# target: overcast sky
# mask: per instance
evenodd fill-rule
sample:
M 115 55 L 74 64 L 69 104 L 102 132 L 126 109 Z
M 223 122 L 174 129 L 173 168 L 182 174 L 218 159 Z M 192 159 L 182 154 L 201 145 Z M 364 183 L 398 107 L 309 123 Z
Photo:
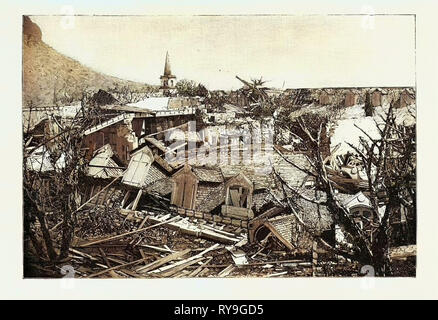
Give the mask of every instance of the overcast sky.
M 415 86 L 415 24 L 413 16 L 375 16 L 371 18 L 364 16 L 96 16 L 78 16 L 72 21 L 60 16 L 31 16 L 32 20 L 40 26 L 44 41 L 58 51 L 100 72 L 126 79 L 158 85 L 163 70 L 166 51 L 169 51 L 172 70 L 178 79 L 187 78 L 203 83 L 211 89 L 235 89 L 242 85 L 235 78 L 236 74 L 244 78 L 258 78 L 263 76 L 269 86 L 289 88 L 310 87 L 393 86 Z

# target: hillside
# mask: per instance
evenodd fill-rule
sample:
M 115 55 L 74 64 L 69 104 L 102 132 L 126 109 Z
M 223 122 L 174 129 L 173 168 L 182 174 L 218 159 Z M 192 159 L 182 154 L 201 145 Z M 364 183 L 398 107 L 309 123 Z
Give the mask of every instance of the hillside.
M 43 42 L 41 29 L 30 18 L 25 16 L 23 20 L 23 59 L 22 63 L 23 69 L 23 107 L 28 107 L 31 102 L 35 106 L 43 106 L 70 103 L 70 102 L 80 100 L 84 92 L 95 92 L 101 89 L 107 90 L 116 87 L 120 88 L 127 87 L 131 90 L 141 92 L 149 91 L 152 88 L 149 85 L 121 79 L 99 73 L 60 53 Z

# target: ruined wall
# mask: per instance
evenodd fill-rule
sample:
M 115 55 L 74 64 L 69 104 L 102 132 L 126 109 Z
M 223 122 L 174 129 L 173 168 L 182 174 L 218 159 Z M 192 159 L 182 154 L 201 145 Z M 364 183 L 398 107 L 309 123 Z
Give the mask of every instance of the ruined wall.
M 126 165 L 128 164 L 130 159 L 129 154 L 132 150 L 138 147 L 138 140 L 133 131 L 131 123 L 120 123 L 104 128 L 85 137 L 84 142 L 84 148 L 87 148 L 86 155 L 87 160 L 90 160 L 93 156 L 94 152 L 106 144 L 110 144 L 114 152 L 121 161 Z

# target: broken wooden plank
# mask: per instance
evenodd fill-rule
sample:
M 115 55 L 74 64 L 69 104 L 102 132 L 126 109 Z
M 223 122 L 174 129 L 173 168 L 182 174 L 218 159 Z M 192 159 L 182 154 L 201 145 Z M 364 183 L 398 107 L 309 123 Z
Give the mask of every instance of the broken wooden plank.
M 405 246 L 393 247 L 389 248 L 389 253 L 390 259 L 395 260 L 405 260 L 409 257 L 411 257 L 416 256 L 417 252 L 417 246 L 415 245 L 407 245 Z
M 149 218 L 149 216 L 145 216 L 145 217 L 142 221 L 139 227 L 139 229 L 141 229 L 147 221 Z
M 219 248 L 220 244 L 216 244 L 204 250 L 198 254 L 184 260 L 177 262 L 174 263 L 170 265 L 162 267 L 162 268 L 155 270 L 149 272 L 151 273 L 158 272 L 162 272 L 176 267 L 185 263 L 196 259 L 201 257 L 208 252 L 215 250 Z
M 146 259 L 143 258 L 138 260 L 137 260 L 127 263 L 109 268 L 98 272 L 90 275 L 86 277 L 89 278 L 96 277 L 96 276 L 104 274 L 109 271 L 124 268 L 128 266 L 134 265 L 140 263 Z
M 272 233 L 274 235 L 285 245 L 287 249 L 292 250 L 294 250 L 294 246 L 280 234 L 272 224 L 268 222 L 265 222 L 264 224 Z
M 268 278 L 280 276 L 285 275 L 289 272 L 285 271 L 282 271 L 284 272 L 281 272 L 270 274 L 266 276 Z
M 202 228 L 193 223 L 188 221 L 188 218 L 184 218 L 176 222 L 167 221 L 166 226 L 171 229 L 176 230 L 189 235 L 228 244 L 232 244 L 240 242 L 242 239 L 242 237 L 237 237 L 233 233 L 233 237 L 223 234 L 227 231 L 222 231 L 221 233 L 214 231 L 208 228 Z M 133 211 L 125 209 L 121 209 L 120 212 L 121 214 L 126 215 L 133 212 L 143 214 L 149 214 L 145 211 Z M 161 222 L 159 218 L 153 216 L 149 216 L 149 220 L 153 222 Z
M 209 257 L 204 263 L 188 275 L 188 277 L 195 277 L 200 274 L 203 269 L 210 263 L 213 258 L 214 257 Z
M 205 257 L 201 257 L 194 260 L 189 261 L 183 264 L 179 265 L 174 268 L 170 269 L 170 270 L 159 273 L 160 276 L 163 277 L 170 277 L 177 273 L 178 272 L 193 264 L 197 263 L 203 260 L 204 258 Z
M 137 272 L 140 272 L 145 273 L 149 271 L 153 270 L 169 262 L 177 259 L 182 257 L 187 254 L 192 250 L 190 249 L 185 249 L 185 250 L 173 253 L 168 255 L 149 264 L 136 269 Z
M 175 217 L 171 219 L 160 223 L 159 223 L 140 229 L 128 232 L 118 235 L 94 241 L 92 241 L 88 243 L 80 245 L 80 247 L 86 247 L 91 245 L 98 244 L 123 238 L 123 237 L 141 232 L 151 229 L 178 219 L 180 217 Z
M 231 237 L 235 237 L 236 235 L 233 233 L 227 232 L 220 229 L 215 228 L 207 225 L 204 225 L 200 228 L 205 228 L 209 230 L 213 231 L 217 233 L 223 234 L 223 235 Z
M 128 190 L 125 195 L 123 199 L 122 200 L 121 204 L 121 208 L 123 208 L 125 204 L 128 199 L 131 192 L 131 191 Z
M 103 259 L 105 263 L 108 267 L 109 269 L 111 266 L 111 265 L 108 260 L 105 253 L 102 248 L 98 248 L 99 251 L 101 256 Z
M 92 256 L 88 254 L 82 252 L 78 250 L 71 248 L 70 247 L 69 251 L 79 255 L 83 257 L 87 258 L 94 261 L 99 261 L 99 259 Z
M 143 191 L 141 188 L 138 192 L 136 197 L 134 201 L 131 209 L 134 211 L 135 211 L 142 195 Z
M 130 270 L 125 268 L 121 268 L 123 269 L 120 269 L 120 271 L 126 274 L 131 277 L 137 278 L 141 278 L 142 276 L 133 271 Z
M 243 265 L 248 264 L 248 261 L 245 252 L 239 249 L 237 249 L 233 246 L 229 246 L 225 248 L 231 253 L 231 255 L 233 260 L 237 267 L 238 266 L 239 267 Z
M 269 261 L 259 262 L 249 263 L 241 266 L 244 267 L 257 266 L 269 264 L 279 264 L 294 263 L 298 266 L 304 266 L 311 267 L 312 263 L 310 262 L 306 262 L 303 260 L 282 260 L 278 261 Z M 228 266 L 227 264 L 218 264 L 214 265 L 209 265 L 208 268 L 222 268 Z
M 137 246 L 151 249 L 161 252 L 168 253 L 173 253 L 174 251 L 164 248 L 162 248 L 155 246 L 143 244 Z
M 197 277 L 201 277 L 205 275 L 209 270 L 208 268 L 209 267 L 205 268 L 197 275 Z
M 143 249 L 140 248 L 139 251 L 142 257 L 142 258 L 146 258 L 146 254 L 144 253 Z M 146 266 L 146 261 L 144 261 L 144 262 Z
M 126 261 L 125 261 L 111 257 L 107 256 L 107 258 L 108 260 L 116 263 L 122 265 L 126 263 Z

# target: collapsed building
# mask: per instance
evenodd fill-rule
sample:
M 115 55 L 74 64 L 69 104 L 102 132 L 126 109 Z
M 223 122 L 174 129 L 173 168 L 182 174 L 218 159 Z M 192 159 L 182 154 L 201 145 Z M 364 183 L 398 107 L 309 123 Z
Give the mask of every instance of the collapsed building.
M 86 175 L 81 182 L 83 186 L 79 205 L 91 208 L 116 208 L 125 220 L 140 222 L 140 227 L 148 220 L 185 234 L 233 246 L 232 253 L 238 244 L 258 245 L 273 251 L 283 251 L 291 253 L 307 253 L 315 251 L 315 236 L 331 246 L 348 245 L 349 239 L 345 237 L 342 228 L 336 224 L 325 203 L 326 195 L 318 189 L 313 177 L 305 172 L 314 170 L 307 159 L 307 151 L 293 146 L 277 145 L 267 137 L 275 131 L 274 118 L 252 119 L 250 110 L 243 106 L 226 103 L 215 110 L 206 110 L 198 97 L 149 97 L 138 102 L 122 105 L 101 91 L 95 98 L 101 116 L 98 123 L 84 131 L 83 150 L 88 163 Z M 358 157 L 347 152 L 337 152 L 328 139 L 324 141 L 327 173 L 336 190 L 337 196 L 348 210 L 352 218 L 372 240 L 383 212 L 374 212 L 367 195 L 368 182 Z M 391 90 L 329 89 L 311 92 L 320 105 L 331 104 L 340 99 L 337 95 L 343 94 L 343 103 L 348 107 L 363 103 L 366 94 L 371 94 L 373 107 L 382 106 Z M 59 130 L 59 124 L 68 117 L 48 117 L 32 128 L 35 137 L 47 135 L 54 136 Z M 56 169 L 47 162 L 46 150 L 38 149 L 30 157 L 28 167 L 38 172 L 38 164 L 47 171 Z M 400 213 L 390 223 L 396 227 L 398 238 L 408 223 L 406 210 L 401 206 Z M 409 89 L 399 91 L 398 107 L 413 104 L 412 93 Z
M 105 186 L 101 183 L 89 183 L 93 185 L 99 185 L 86 196 L 83 202 L 96 198 L 89 205 L 108 203 L 119 206 L 121 213 L 128 216 L 136 216 L 140 212 L 152 214 L 167 210 L 174 214 L 194 220 L 208 221 L 216 225 L 226 226 L 228 231 L 247 234 L 249 243 L 261 243 L 268 237 L 272 237 L 287 250 L 311 249 L 312 242 L 310 234 L 306 235 L 296 218 L 284 204 L 286 197 L 291 196 L 282 193 L 279 184 L 284 183 L 304 193 L 312 193 L 315 186 L 312 178 L 296 167 L 311 169 L 304 153 L 281 148 L 281 153 L 273 152 L 265 162 L 245 159 L 245 152 L 255 147 L 253 143 L 245 148 L 243 143 L 233 144 L 234 136 L 228 137 L 225 144 L 219 145 L 216 165 L 208 165 L 198 159 L 197 154 L 212 139 L 212 132 L 217 134 L 216 139 L 221 137 L 223 130 L 214 131 L 208 126 L 199 132 L 190 131 L 190 122 L 175 127 L 179 132 L 177 143 L 175 139 L 165 140 L 163 135 L 172 136 L 171 128 L 141 136 L 142 145 L 129 152 L 129 161 L 126 167 L 122 167 L 123 163 L 112 150 L 111 145 L 107 144 L 96 151 L 89 164 L 89 176 L 100 181 L 121 178 L 117 185 L 117 191 L 109 190 L 99 197 L 95 197 Z M 316 205 L 302 199 L 296 199 L 295 204 L 298 211 L 305 221 L 313 225 L 315 233 L 322 235 L 327 242 L 334 245 L 337 239 L 342 239 L 342 231 L 334 225 L 331 217 L 324 205 Z M 344 192 L 359 192 L 366 189 L 367 182 L 354 169 L 354 161 L 345 158 L 340 171 L 335 170 L 329 171 L 330 176 L 337 187 Z M 355 219 L 370 218 L 367 210 L 358 211 L 356 206 L 352 205 L 348 204 Z M 354 196 L 363 202 L 363 192 Z M 351 195 L 339 193 L 339 197 L 351 198 Z M 263 153 L 273 146 L 264 144 Z M 232 152 L 237 150 L 236 158 L 230 158 Z M 187 147 L 190 143 L 196 148 L 190 151 Z M 361 226 L 368 227 L 368 223 L 363 222 Z M 275 174 L 279 175 L 283 181 L 278 180 Z M 183 155 L 178 159 L 177 154 Z

